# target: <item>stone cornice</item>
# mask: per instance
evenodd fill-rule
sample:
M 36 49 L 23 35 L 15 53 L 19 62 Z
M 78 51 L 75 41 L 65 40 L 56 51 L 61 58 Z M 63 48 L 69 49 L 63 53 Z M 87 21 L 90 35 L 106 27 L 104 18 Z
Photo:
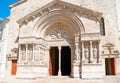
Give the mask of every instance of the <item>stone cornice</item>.
M 8 6 L 11 8 L 15 7 L 27 1 L 28 0 L 21 0 L 17 2 L 10 5 Z
M 7 22 L 8 24 L 9 19 L 4 19 L 6 20 L 2 20 L 4 21 L 0 23 L 0 27 L 4 26 Z
M 97 21 L 101 21 L 100 20 L 102 17 L 102 13 L 96 12 L 86 8 L 79 6 L 71 4 L 66 2 L 60 1 L 51 1 L 53 2 L 49 3 L 46 5 L 37 10 L 36 10 L 28 15 L 22 18 L 17 21 L 20 25 L 27 23 L 32 20 L 35 19 L 35 18 L 47 13 L 58 10 L 62 10 L 69 11 L 80 16 L 90 19 Z

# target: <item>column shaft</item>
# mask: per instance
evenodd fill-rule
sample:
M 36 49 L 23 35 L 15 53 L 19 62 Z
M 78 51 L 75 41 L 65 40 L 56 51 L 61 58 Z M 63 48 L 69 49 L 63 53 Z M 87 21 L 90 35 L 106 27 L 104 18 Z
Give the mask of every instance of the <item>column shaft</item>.
M 61 76 L 61 46 L 58 47 L 59 53 L 59 68 L 58 75 Z
M 82 60 L 86 59 L 85 58 L 84 49 L 84 42 L 82 42 Z
M 33 43 L 33 46 L 32 57 L 33 55 L 32 59 L 34 62 L 34 45 Z
M 98 41 L 98 46 L 97 50 L 98 48 L 97 55 L 97 63 L 99 63 L 100 53 L 100 41 Z
M 92 41 L 90 41 L 90 61 L 94 60 L 93 59 L 93 52 Z
M 28 61 L 28 45 L 26 43 L 25 47 L 26 45 L 26 61 Z
M 19 45 L 19 53 L 18 60 L 21 61 L 21 45 Z

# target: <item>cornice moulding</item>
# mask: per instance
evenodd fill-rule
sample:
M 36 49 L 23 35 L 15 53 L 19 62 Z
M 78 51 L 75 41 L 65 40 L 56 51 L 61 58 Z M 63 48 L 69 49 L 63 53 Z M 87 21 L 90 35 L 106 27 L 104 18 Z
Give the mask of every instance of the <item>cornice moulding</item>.
M 37 10 L 36 10 L 33 12 L 25 16 L 17 21 L 20 25 L 25 24 L 23 23 L 28 23 L 28 22 L 32 20 L 30 19 L 35 19 L 35 18 L 44 14 L 45 13 L 47 13 L 58 10 L 67 10 L 74 13 L 76 12 L 77 13 L 83 17 L 97 21 L 101 21 L 100 20 L 102 17 L 102 13 L 94 11 L 91 10 L 83 7 L 72 4 L 66 2 L 60 1 L 53 1 L 51 2 Z
M 8 6 L 11 8 L 15 7 L 27 1 L 28 0 L 21 0 L 17 2 L 10 5 Z

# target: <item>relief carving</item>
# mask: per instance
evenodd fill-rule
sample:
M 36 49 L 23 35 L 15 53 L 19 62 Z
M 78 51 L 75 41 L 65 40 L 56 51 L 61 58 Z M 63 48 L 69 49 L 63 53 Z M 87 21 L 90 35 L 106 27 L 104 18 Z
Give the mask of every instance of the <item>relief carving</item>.
M 66 30 L 65 30 L 60 26 L 61 27 L 57 26 L 54 28 L 54 29 L 49 31 L 46 35 L 51 37 L 49 38 L 52 40 L 65 39 L 69 40 L 70 36 L 69 38 L 69 35 Z M 56 28 L 57 27 L 59 28 Z
M 45 61 L 46 57 L 44 48 L 40 47 L 42 46 L 37 46 L 36 50 L 35 51 L 35 57 L 34 57 L 37 62 L 40 62 L 38 63 L 42 66 L 46 66 L 46 59 Z
M 9 54 L 7 54 L 8 61 L 9 60 L 13 60 L 18 58 L 18 48 L 14 48 L 14 50 L 13 48 Z
M 40 47 L 36 46 L 34 55 L 34 59 L 37 61 L 39 61 L 39 48 Z
M 31 61 L 33 56 L 33 52 L 32 47 L 29 47 L 28 50 L 28 57 L 29 61 Z
M 97 46 L 95 45 L 93 49 L 93 56 L 96 60 L 98 53 Z
M 25 46 L 22 46 L 21 51 L 21 60 L 24 61 L 26 60 L 26 55 L 25 50 Z
M 85 58 L 88 59 L 89 57 L 89 47 L 87 45 L 85 48 Z

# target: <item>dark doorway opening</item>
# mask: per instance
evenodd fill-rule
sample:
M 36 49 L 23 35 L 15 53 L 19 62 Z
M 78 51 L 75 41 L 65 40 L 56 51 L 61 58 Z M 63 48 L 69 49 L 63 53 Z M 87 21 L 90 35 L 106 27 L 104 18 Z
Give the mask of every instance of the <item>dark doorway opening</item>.
M 61 55 L 61 71 L 63 76 L 68 76 L 66 75 L 70 76 L 71 72 L 71 51 L 69 46 L 64 46 L 63 48 L 62 46 Z
M 50 51 L 50 55 L 49 66 L 49 73 L 51 76 L 55 76 L 58 75 L 59 61 L 59 54 L 58 47 L 51 47 Z
M 115 75 L 115 59 L 113 58 L 106 58 L 105 61 L 106 74 L 107 75 Z
M 61 72 L 62 76 L 70 76 L 71 72 L 71 51 L 69 46 L 64 46 L 63 48 L 62 46 L 61 53 Z M 49 60 L 50 58 L 49 63 L 49 75 L 52 76 L 57 76 L 58 75 L 59 65 L 59 52 L 58 47 L 51 47 L 50 52 L 50 56 Z

